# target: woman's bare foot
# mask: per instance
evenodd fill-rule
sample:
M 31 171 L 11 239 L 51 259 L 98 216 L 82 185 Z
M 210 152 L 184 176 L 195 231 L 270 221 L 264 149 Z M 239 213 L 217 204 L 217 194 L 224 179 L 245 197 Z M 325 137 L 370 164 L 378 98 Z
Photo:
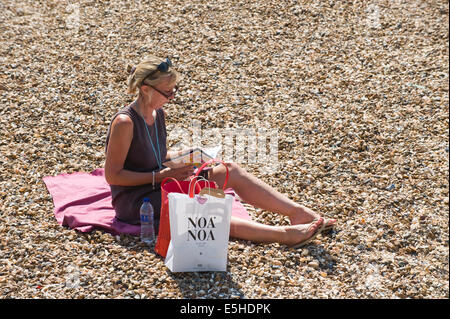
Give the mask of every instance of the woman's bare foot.
M 310 223 L 315 220 L 317 220 L 321 217 L 319 214 L 308 208 L 300 205 L 300 206 L 293 214 L 289 216 L 289 218 L 291 225 L 298 225 Z M 335 219 L 324 219 L 325 225 L 325 227 L 330 227 L 338 221 Z
M 324 221 L 323 217 L 315 221 L 308 224 L 302 224 L 290 226 L 284 226 L 286 237 L 285 241 L 283 243 L 287 245 L 287 246 L 291 246 L 300 244 L 315 235 L 317 231 L 321 228 Z

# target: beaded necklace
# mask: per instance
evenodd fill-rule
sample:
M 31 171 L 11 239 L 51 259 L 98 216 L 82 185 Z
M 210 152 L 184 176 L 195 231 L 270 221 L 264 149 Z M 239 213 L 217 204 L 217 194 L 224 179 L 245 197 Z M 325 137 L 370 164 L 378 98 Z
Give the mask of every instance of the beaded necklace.
M 146 123 L 144 118 L 143 115 L 139 114 L 143 120 L 148 136 L 150 142 L 158 165 L 160 170 L 162 169 L 162 165 L 160 149 L 158 136 L 158 132 L 156 119 L 155 117 L 154 122 L 156 137 L 156 141 L 158 149 L 158 155 L 157 153 L 149 132 L 147 123 Z M 139 111 L 141 112 L 140 108 L 138 104 L 137 101 L 135 103 L 137 107 L 139 107 Z M 159 158 L 158 156 L 159 154 Z

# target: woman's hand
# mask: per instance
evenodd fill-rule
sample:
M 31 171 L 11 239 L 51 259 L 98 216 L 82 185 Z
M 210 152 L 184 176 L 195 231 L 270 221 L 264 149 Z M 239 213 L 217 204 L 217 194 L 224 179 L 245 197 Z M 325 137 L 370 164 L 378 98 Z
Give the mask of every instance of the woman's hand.
M 174 178 L 177 180 L 183 181 L 184 180 L 188 180 L 189 177 L 192 176 L 195 169 L 193 165 L 188 165 L 178 168 L 166 168 L 160 171 L 161 175 L 162 174 L 163 178 L 170 177 Z

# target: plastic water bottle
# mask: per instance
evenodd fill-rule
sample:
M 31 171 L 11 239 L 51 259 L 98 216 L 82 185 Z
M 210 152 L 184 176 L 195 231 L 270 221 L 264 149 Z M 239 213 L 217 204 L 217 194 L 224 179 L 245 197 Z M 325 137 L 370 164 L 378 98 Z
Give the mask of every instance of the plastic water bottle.
M 149 199 L 150 198 L 144 198 L 143 203 L 140 209 L 141 234 L 141 241 L 149 245 L 153 244 L 155 240 L 154 221 L 154 211 Z

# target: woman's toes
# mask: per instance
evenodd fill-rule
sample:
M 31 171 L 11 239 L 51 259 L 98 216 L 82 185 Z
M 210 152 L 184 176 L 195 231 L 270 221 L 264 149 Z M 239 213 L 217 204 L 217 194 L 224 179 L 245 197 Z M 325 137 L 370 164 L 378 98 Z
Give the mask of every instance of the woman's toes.
M 322 226 L 325 220 L 321 217 L 315 221 L 314 221 L 309 224 L 303 224 L 291 226 L 287 226 L 286 229 L 288 237 L 286 243 L 289 246 L 306 240 L 315 234 Z
M 312 223 L 312 228 L 311 226 L 312 233 L 315 233 L 321 226 L 322 228 L 322 226 L 324 222 L 324 218 L 320 217 L 318 220 Z
M 325 222 L 325 227 L 329 227 L 334 225 L 337 221 L 337 219 L 327 219 Z

